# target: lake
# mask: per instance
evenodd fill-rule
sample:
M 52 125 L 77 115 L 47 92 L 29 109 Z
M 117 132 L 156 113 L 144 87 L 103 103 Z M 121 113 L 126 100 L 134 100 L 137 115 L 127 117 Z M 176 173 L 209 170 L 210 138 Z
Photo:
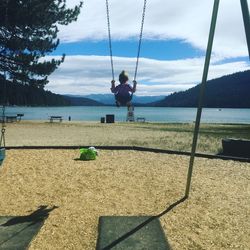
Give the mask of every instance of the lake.
M 121 108 L 106 106 L 95 106 L 91 107 L 83 106 L 73 106 L 69 107 L 6 107 L 6 115 L 9 116 L 15 115 L 19 113 L 24 113 L 23 120 L 48 120 L 48 116 L 63 116 L 63 120 L 67 120 L 70 115 L 72 121 L 100 121 L 100 118 L 106 116 L 106 114 L 115 114 L 115 121 L 126 121 L 127 111 L 126 107 L 119 107 Z M 146 121 L 153 122 L 176 123 L 189 123 L 195 121 L 197 108 L 176 108 L 154 107 L 135 107 L 134 113 L 135 117 L 145 117 Z M 202 114 L 202 123 L 239 123 L 250 124 L 250 109 L 220 109 L 204 108 Z

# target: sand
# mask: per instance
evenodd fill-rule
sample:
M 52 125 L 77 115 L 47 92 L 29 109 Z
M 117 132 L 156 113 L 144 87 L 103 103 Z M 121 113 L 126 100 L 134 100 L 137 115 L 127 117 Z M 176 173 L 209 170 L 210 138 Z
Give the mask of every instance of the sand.
M 97 237 L 98 217 L 105 215 L 156 215 L 162 212 L 170 205 L 182 198 L 184 194 L 189 157 L 181 156 L 133 151 L 111 151 L 101 150 L 96 161 L 76 161 L 79 156 L 78 150 L 9 150 L 5 161 L 0 173 L 0 198 L 1 202 L 0 215 L 27 215 L 36 210 L 43 204 L 49 207 L 58 206 L 50 214 L 43 227 L 31 244 L 30 249 L 95 249 Z M 248 249 L 250 244 L 249 233 L 249 194 L 250 164 L 231 161 L 215 160 L 196 158 L 191 193 L 188 199 L 160 218 L 161 223 L 169 243 L 173 249 Z
M 91 250 L 96 248 L 98 220 L 101 215 L 157 215 L 161 213 L 169 206 L 184 196 L 189 157 L 156 153 L 133 151 L 116 151 L 100 150 L 97 160 L 85 162 L 76 160 L 79 156 L 79 150 L 18 150 L 8 150 L 6 159 L 0 170 L 0 215 L 20 216 L 29 215 L 43 205 L 49 207 L 58 206 L 49 215 L 42 228 L 31 244 L 30 249 L 77 249 Z M 196 158 L 194 168 L 190 197 L 160 218 L 167 240 L 173 249 L 243 249 L 249 249 L 250 241 L 250 232 L 249 213 L 250 201 L 249 197 L 250 163 L 243 163 L 234 161 L 214 160 L 202 158 Z M 156 140 L 160 141 L 163 136 L 168 137 L 177 144 L 181 141 L 181 135 L 165 133 L 160 131 L 154 133 L 131 126 L 124 130 L 124 124 L 104 125 L 93 123 L 52 123 L 44 122 L 24 122 L 12 124 L 7 124 L 6 141 L 8 146 L 39 145 L 133 145 L 133 142 L 146 146 Z
M 124 123 L 102 124 L 98 122 L 55 122 L 51 123 L 44 121 L 23 121 L 19 123 L 8 123 L 6 129 L 6 137 L 7 145 L 10 146 L 51 145 L 68 145 L 66 146 L 75 145 L 132 145 L 154 147 L 173 147 L 173 145 L 183 145 L 183 137 L 186 133 L 166 132 L 156 125 L 154 125 L 152 130 L 152 125 L 140 123 Z M 190 133 L 188 142 L 189 146 L 193 136 Z

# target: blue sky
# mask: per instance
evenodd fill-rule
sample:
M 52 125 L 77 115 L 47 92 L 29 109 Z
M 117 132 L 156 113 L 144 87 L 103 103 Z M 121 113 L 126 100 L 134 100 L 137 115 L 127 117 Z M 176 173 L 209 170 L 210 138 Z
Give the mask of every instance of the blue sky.
M 173 92 L 187 89 L 196 85 L 201 80 L 213 4 L 213 0 L 174 0 L 152 0 L 147 2 L 143 36 L 140 58 L 137 77 L 138 85 L 137 95 L 167 95 Z M 57 57 L 65 53 L 66 60 L 49 78 L 47 88 L 55 93 L 84 95 L 91 94 L 109 93 L 111 74 L 105 0 L 85 0 L 81 13 L 77 21 L 67 26 L 60 26 L 59 38 L 61 42 L 58 48 L 49 57 Z M 221 0 L 216 29 L 209 75 L 209 79 L 236 72 L 250 69 L 248 54 L 239 0 Z M 115 75 L 117 79 L 121 70 L 127 70 L 132 79 L 134 71 L 138 46 L 143 0 L 129 0 L 125 1 L 119 0 L 109 0 L 112 46 Z M 71 7 L 78 3 L 78 0 L 68 0 L 67 5 Z
M 156 59 L 161 60 L 175 60 L 193 57 L 198 57 L 206 55 L 204 50 L 203 50 L 192 47 L 191 45 L 180 40 L 174 40 L 167 41 L 155 40 L 143 40 L 141 47 L 140 56 L 146 58 Z M 105 56 L 109 55 L 109 46 L 108 41 L 79 41 L 81 42 L 66 43 L 62 43 L 52 55 L 60 55 L 64 53 L 68 55 L 94 55 Z M 138 52 L 138 40 L 134 40 L 118 41 L 112 41 L 112 51 L 114 56 L 125 57 L 135 57 Z

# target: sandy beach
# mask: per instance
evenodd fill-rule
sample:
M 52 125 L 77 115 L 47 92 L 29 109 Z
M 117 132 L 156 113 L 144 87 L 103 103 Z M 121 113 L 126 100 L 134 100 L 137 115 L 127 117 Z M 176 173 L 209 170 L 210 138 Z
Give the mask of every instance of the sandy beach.
M 6 127 L 6 146 L 13 146 L 76 146 L 88 145 L 105 146 L 138 146 L 191 152 L 191 147 L 194 127 L 194 123 L 187 124 L 141 123 L 124 123 L 102 124 L 99 122 L 55 122 L 51 123 L 47 121 L 23 121 L 16 123 L 8 123 Z M 233 137 L 250 139 L 250 125 L 212 124 L 202 124 L 197 147 L 197 152 L 215 154 L 221 151 L 222 143 L 222 139 L 228 137 Z
M 98 221 L 100 215 L 156 215 L 161 213 L 169 206 L 183 197 L 185 189 L 189 157 L 155 153 L 134 151 L 120 151 L 100 150 L 99 155 L 95 161 L 79 161 L 79 150 L 8 150 L 6 159 L 0 171 L 0 215 L 25 216 L 43 205 L 50 207 L 57 206 L 49 215 L 42 228 L 31 244 L 30 249 L 83 249 L 90 250 L 96 247 Z M 249 220 L 250 164 L 242 162 L 196 158 L 190 197 L 160 218 L 161 223 L 167 239 L 173 249 L 247 249 L 250 244 L 249 231 L 250 225 Z M 107 125 L 102 127 L 102 133 L 99 127 L 88 124 L 92 132 L 81 130 L 81 124 L 45 124 L 38 121 L 35 125 L 30 123 L 8 125 L 6 133 L 6 143 L 11 146 L 34 145 L 100 145 L 102 140 L 104 146 L 123 139 L 112 132 L 124 129 L 123 125 L 117 124 L 115 129 Z M 135 128 L 128 128 L 126 135 L 128 140 L 132 140 L 135 133 L 146 141 L 152 139 Z M 115 141 L 112 136 L 117 136 Z M 102 138 L 97 137 L 102 134 Z
M 6 129 L 6 141 L 8 146 L 12 146 L 49 145 L 47 146 L 55 145 L 67 145 L 65 146 L 75 145 L 136 145 L 152 147 L 173 147 L 175 143 L 181 147 L 186 147 L 192 139 L 192 135 L 186 132 L 182 134 L 170 131 L 171 132 L 164 131 L 161 127 L 165 125 L 155 125 L 154 127 L 145 123 L 124 123 L 102 124 L 98 122 L 55 122 L 51 123 L 46 121 L 23 121 L 19 123 L 8 123 Z M 189 139 L 181 142 L 186 135 Z

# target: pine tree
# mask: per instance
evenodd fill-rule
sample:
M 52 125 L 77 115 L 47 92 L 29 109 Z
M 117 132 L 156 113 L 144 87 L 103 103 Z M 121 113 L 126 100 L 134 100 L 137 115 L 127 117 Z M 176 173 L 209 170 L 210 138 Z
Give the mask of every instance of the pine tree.
M 71 9 L 66 7 L 66 0 L 0 0 L 0 75 L 5 76 L 14 83 L 26 84 L 42 88 L 48 83 L 47 77 L 64 61 L 65 54 L 58 60 L 45 60 L 44 57 L 55 50 L 59 44 L 59 40 L 57 37 L 58 31 L 58 25 L 67 25 L 72 22 L 76 21 L 83 3 L 81 1 L 78 5 Z

